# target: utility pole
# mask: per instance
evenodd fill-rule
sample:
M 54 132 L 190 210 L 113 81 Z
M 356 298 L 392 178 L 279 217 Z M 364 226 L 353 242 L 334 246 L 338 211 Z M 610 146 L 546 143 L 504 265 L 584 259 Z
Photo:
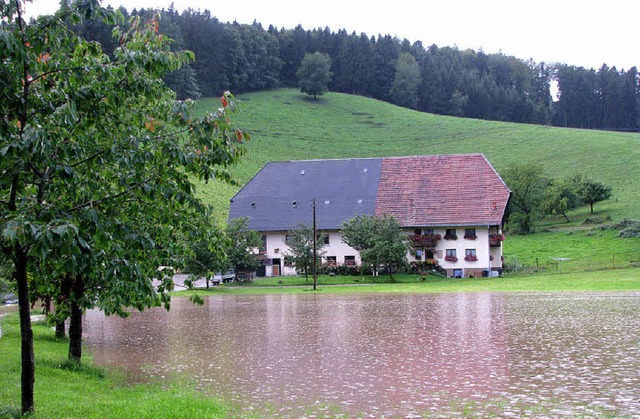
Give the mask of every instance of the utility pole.
M 313 290 L 316 291 L 317 278 L 316 274 L 317 254 L 317 236 L 316 213 L 316 199 L 314 198 L 312 202 L 312 207 L 313 229 Z

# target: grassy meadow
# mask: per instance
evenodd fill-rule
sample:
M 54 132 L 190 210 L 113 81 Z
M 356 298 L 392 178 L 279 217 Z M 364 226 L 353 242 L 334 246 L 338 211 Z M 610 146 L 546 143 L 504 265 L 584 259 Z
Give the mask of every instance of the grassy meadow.
M 640 196 L 637 192 L 640 179 L 640 134 L 571 129 L 534 125 L 496 122 L 435 115 L 413 111 L 383 102 L 359 96 L 331 93 L 321 96 L 315 101 L 293 89 L 280 89 L 237 96 L 244 105 L 238 119 L 239 126 L 251 133 L 252 139 L 247 142 L 247 155 L 233 171 L 240 184 L 246 183 L 265 163 L 275 160 L 374 157 L 432 154 L 483 153 L 498 171 L 510 162 L 518 160 L 539 162 L 548 176 L 559 178 L 580 172 L 613 187 L 613 199 L 595 205 L 596 213 L 609 215 L 615 219 L 626 217 L 640 219 Z M 228 200 L 240 187 L 223 187 L 216 182 L 200 187 L 201 196 L 216 206 L 221 220 L 225 220 L 228 213 Z M 218 99 L 200 99 L 197 106 L 204 111 L 219 107 Z
M 570 129 L 545 126 L 488 121 L 442 116 L 413 111 L 364 97 L 331 92 L 314 100 L 291 88 L 246 94 L 237 96 L 244 105 L 237 122 L 243 129 L 251 133 L 252 138 L 247 144 L 247 154 L 239 165 L 231 170 L 241 186 L 231 186 L 215 182 L 199 185 L 200 196 L 215 207 L 219 221 L 224 222 L 228 216 L 229 200 L 265 163 L 275 160 L 372 157 L 432 154 L 483 153 L 498 171 L 513 161 L 519 160 L 539 162 L 543 167 L 545 174 L 554 178 L 562 178 L 580 172 L 612 187 L 614 198 L 595 205 L 595 214 L 591 215 L 587 206 L 569 213 L 570 224 L 561 217 L 542 220 L 538 233 L 526 236 L 508 236 L 503 248 L 507 263 L 537 270 L 586 270 L 630 266 L 640 259 L 640 239 L 618 239 L 614 230 L 601 231 L 602 225 L 627 218 L 640 220 L 640 134 Z M 200 99 L 197 106 L 203 111 L 219 107 L 218 98 Z M 571 259 L 559 266 L 553 265 L 558 257 Z M 595 224 L 584 224 L 587 219 L 596 220 Z

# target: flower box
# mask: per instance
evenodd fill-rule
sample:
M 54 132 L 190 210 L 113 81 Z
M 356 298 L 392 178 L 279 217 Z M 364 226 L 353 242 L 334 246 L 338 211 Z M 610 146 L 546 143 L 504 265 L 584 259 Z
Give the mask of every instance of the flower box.
M 477 238 L 477 236 L 475 235 L 466 235 L 465 234 L 464 239 L 472 240 L 476 240 Z
M 441 236 L 438 234 L 429 234 L 427 235 L 409 235 L 409 239 L 414 247 L 436 247 L 437 241 L 441 239 Z
M 457 240 L 457 235 L 445 235 L 444 238 L 446 240 Z
M 445 256 L 445 261 L 452 262 L 457 262 L 458 260 L 458 258 L 454 256 Z
M 490 234 L 489 236 L 490 246 L 494 247 L 498 247 L 501 246 L 501 242 L 504 241 L 505 238 L 503 234 Z
M 477 261 L 477 256 L 472 255 L 468 255 L 464 257 L 465 261 Z

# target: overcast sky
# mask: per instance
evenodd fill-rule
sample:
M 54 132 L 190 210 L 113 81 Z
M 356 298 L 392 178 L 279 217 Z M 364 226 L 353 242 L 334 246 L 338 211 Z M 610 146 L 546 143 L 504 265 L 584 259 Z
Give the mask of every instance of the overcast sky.
M 117 7 L 123 5 L 130 11 L 135 8 L 168 8 L 172 2 L 177 10 L 191 9 L 208 10 L 222 22 L 236 21 L 242 23 L 259 22 L 266 28 L 271 24 L 279 28 L 293 28 L 299 24 L 308 29 L 329 27 L 334 33 L 340 29 L 372 36 L 389 34 L 412 42 L 421 41 L 425 47 L 434 44 L 441 46 L 456 46 L 461 49 L 469 48 L 490 53 L 500 52 L 526 60 L 531 58 L 538 62 L 556 62 L 598 69 L 603 63 L 622 69 L 640 65 L 640 1 L 636 0 L 539 0 L 535 1 L 509 0 L 398 0 L 387 1 L 337 0 L 304 1 L 282 0 L 103 0 L 102 4 Z M 32 13 L 49 13 L 56 9 L 59 0 L 35 0 L 33 4 L 26 4 Z

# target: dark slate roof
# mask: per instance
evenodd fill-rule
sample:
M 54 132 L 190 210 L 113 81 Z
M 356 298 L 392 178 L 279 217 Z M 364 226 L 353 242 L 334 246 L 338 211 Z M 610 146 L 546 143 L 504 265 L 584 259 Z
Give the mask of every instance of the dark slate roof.
M 381 158 L 373 159 L 343 159 L 271 162 L 265 165 L 231 200 L 229 219 L 249 217 L 249 228 L 261 231 L 282 231 L 297 227 L 297 223 L 312 224 L 312 200 L 316 198 L 316 217 L 318 228 L 325 230 L 340 229 L 344 221 L 353 218 L 356 214 L 373 215 L 378 188 L 381 164 Z
M 229 218 L 249 217 L 249 228 L 261 231 L 283 231 L 294 227 L 299 223 L 312 224 L 312 199 L 316 199 L 317 224 L 319 229 L 328 230 L 340 229 L 343 222 L 357 215 L 391 214 L 405 227 L 501 225 L 510 195 L 509 189 L 482 154 L 461 155 L 420 156 L 354 159 L 291 161 L 269 163 L 235 195 L 231 202 Z
M 492 166 L 481 153 L 460 155 L 418 156 L 391 158 L 383 159 L 375 214 L 391 214 L 405 227 L 441 226 L 501 225 L 510 194 L 510 191 Z

